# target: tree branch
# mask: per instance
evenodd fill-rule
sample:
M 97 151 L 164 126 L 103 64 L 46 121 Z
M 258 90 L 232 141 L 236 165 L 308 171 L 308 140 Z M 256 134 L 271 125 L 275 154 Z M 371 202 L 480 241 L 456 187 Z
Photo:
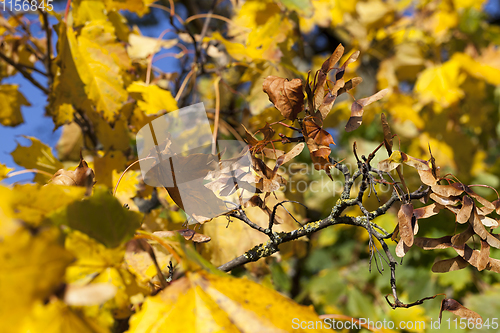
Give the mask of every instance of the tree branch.
M 34 85 L 41 90 L 47 95 L 49 94 L 49 90 L 41 85 L 41 84 L 32 77 L 21 65 L 16 63 L 9 58 L 1 52 L 0 53 L 0 58 L 12 66 L 20 73 L 29 81 Z

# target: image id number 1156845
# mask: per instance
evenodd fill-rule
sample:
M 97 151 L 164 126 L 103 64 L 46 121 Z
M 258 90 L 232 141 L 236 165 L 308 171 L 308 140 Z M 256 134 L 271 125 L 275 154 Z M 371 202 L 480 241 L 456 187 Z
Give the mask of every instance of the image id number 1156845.
M 38 10 L 45 11 L 52 11 L 53 7 L 52 0 L 5 0 L 0 3 L 0 7 L 3 11 L 20 12 L 34 12 Z

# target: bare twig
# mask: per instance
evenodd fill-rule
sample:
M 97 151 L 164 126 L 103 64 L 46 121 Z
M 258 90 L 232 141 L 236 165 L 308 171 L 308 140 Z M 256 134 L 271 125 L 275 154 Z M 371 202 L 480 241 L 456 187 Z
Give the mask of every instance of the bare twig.
M 21 65 L 16 63 L 9 58 L 1 52 L 0 53 L 0 58 L 12 66 L 20 73 L 29 81 L 47 95 L 49 94 L 49 90 L 48 89 L 44 87 L 29 74 Z

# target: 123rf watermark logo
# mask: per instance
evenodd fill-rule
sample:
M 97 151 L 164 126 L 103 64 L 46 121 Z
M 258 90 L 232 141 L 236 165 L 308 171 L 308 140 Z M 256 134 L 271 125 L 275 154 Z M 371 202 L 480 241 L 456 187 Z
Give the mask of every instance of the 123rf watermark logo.
M 4 0 L 0 2 L 0 7 L 3 11 L 20 12 L 35 12 L 40 10 L 44 12 L 53 11 L 53 3 L 52 5 L 53 0 Z

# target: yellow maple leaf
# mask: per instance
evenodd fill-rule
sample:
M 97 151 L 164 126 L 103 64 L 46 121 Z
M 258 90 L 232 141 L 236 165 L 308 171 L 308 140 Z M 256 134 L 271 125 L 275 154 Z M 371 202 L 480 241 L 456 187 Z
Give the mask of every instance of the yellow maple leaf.
M 178 109 L 177 102 L 173 97 L 170 91 L 162 89 L 156 85 L 152 84 L 148 85 L 145 82 L 136 81 L 129 85 L 127 90 L 132 93 L 140 93 L 141 98 L 137 100 L 137 104 L 142 111 L 147 115 L 152 115 L 157 114 L 161 111 L 174 111 Z
M 104 153 L 104 151 L 99 151 L 97 155 L 94 160 L 94 168 L 96 180 L 97 183 L 105 185 L 111 188 L 113 184 L 112 183 L 112 174 L 114 169 L 120 172 L 124 170 L 127 160 L 123 152 L 116 150 L 111 150 Z
M 7 178 L 7 174 L 13 170 L 14 170 L 13 168 L 9 168 L 5 165 L 1 163 L 0 164 L 0 181 Z
M 13 234 L 20 226 L 14 219 L 14 210 L 12 206 L 12 195 L 13 191 L 11 188 L 5 187 L 0 185 L 0 243 L 2 242 L 3 238 Z
M 321 321 L 312 308 L 299 305 L 275 291 L 260 285 L 245 278 L 213 275 L 202 271 L 194 273 L 188 272 L 186 277 L 178 280 L 169 287 L 155 296 L 149 297 L 144 303 L 140 311 L 133 315 L 130 321 L 130 333 L 153 332 L 157 333 L 166 332 L 200 333 L 209 332 L 236 332 L 240 333 L 269 332 L 284 332 L 292 330 L 296 332 L 331 332 L 325 328 L 313 325 L 320 325 Z M 299 328 L 293 327 L 294 319 Z
M 53 301 L 45 305 L 39 302 L 33 307 L 33 310 L 26 319 L 22 326 L 21 332 L 34 332 L 57 333 L 65 332 L 80 333 L 102 333 L 111 332 L 107 328 L 103 327 L 93 320 L 82 315 L 81 311 L 75 310 L 71 308 L 60 300 L 53 300 Z
M 420 130 L 424 127 L 424 122 L 419 114 L 420 109 L 417 104 L 415 100 L 410 96 L 399 93 L 390 94 L 388 101 L 384 105 L 389 111 L 392 116 L 398 121 L 403 123 L 408 121 Z
M 500 85 L 500 63 L 498 60 L 500 53 L 496 50 L 489 48 L 482 56 L 477 59 L 474 59 L 470 56 L 464 53 L 458 52 L 453 54 L 452 59 L 453 60 L 461 64 L 463 69 L 470 75 L 479 79 L 483 79 L 489 83 L 495 85 Z
M 73 56 L 77 51 L 70 48 L 76 44 L 72 31 L 68 32 L 66 25 L 60 22 L 58 29 L 59 35 L 57 46 L 58 56 L 56 63 L 57 65 L 53 88 L 49 96 L 49 105 L 47 109 L 54 121 L 56 128 L 62 125 L 73 121 L 75 111 L 74 106 L 78 106 L 81 110 L 86 110 L 90 109 L 90 101 L 87 96 L 84 88 L 84 84 L 79 76 L 75 62 L 78 57 Z
M 1 329 L 7 332 L 14 331 L 36 301 L 41 301 L 53 293 L 56 287 L 62 283 L 66 266 L 73 260 L 73 256 L 58 243 L 60 234 L 57 228 L 45 228 L 34 235 L 28 230 L 20 227 L 15 233 L 5 238 L 0 244 L 0 291 L 2 298 L 0 305 L 0 319 L 5 326 Z
M 328 27 L 329 25 L 336 26 L 341 25 L 344 21 L 344 14 L 353 14 L 356 10 L 357 0 L 352 1 L 330 0 L 312 0 L 313 14 L 311 18 L 300 16 L 299 19 L 301 30 L 307 33 L 308 32 L 312 31 L 315 25 L 322 27 Z
M 95 317 L 99 317 L 99 308 L 104 308 L 115 311 L 120 317 L 130 315 L 130 311 L 131 297 L 141 293 L 145 295 L 149 294 L 148 290 L 137 285 L 136 278 L 121 264 L 124 262 L 125 246 L 121 246 L 114 248 L 107 248 L 102 244 L 84 234 L 77 231 L 72 231 L 67 237 L 65 243 L 67 250 L 73 253 L 77 259 L 76 262 L 69 266 L 66 271 L 66 281 L 70 283 L 74 283 L 78 285 L 84 285 L 90 282 L 95 283 L 111 283 L 118 289 L 114 297 L 103 305 L 90 307 L 88 311 Z
M 473 8 L 477 10 L 481 10 L 482 7 L 486 1 L 487 0 L 452 0 L 454 6 L 457 10 L 461 10 L 469 8 Z
M 132 33 L 128 37 L 128 41 L 129 45 L 127 49 L 128 54 L 132 60 L 141 59 L 146 59 L 149 55 L 153 55 L 161 50 L 162 48 L 167 49 L 174 47 L 178 41 L 177 39 L 173 39 L 167 40 L 149 37 L 148 37 Z
M 84 197 L 86 189 L 83 187 L 48 184 L 45 187 L 38 184 L 28 184 L 24 185 L 15 185 L 12 195 L 12 206 L 15 211 L 14 217 L 32 226 L 39 226 L 45 217 L 53 211 L 69 204 L 74 201 Z
M 22 93 L 18 89 L 18 85 L 4 84 L 0 86 L 0 124 L 7 126 L 16 126 L 24 122 L 23 117 L 21 113 L 21 106 L 24 105 L 29 106 L 31 105 L 26 99 Z
M 141 17 L 149 12 L 149 5 L 155 2 L 157 0 L 104 0 L 105 2 L 106 8 L 108 11 L 113 10 L 117 11 L 122 10 L 127 10 L 133 12 L 137 14 Z
M 15 163 L 27 169 L 37 169 L 53 174 L 63 167 L 62 163 L 57 159 L 53 155 L 50 147 L 46 145 L 34 137 L 22 136 L 31 141 L 31 146 L 23 146 L 18 143 L 16 149 L 11 154 Z M 45 184 L 49 177 L 41 174 L 37 174 L 34 179 L 37 182 Z
M 90 21 L 99 20 L 105 20 L 106 18 L 104 2 L 103 1 L 83 0 L 77 0 L 72 2 L 73 9 L 72 14 L 74 21 L 74 26 L 80 26 L 85 24 Z
M 119 111 L 126 100 L 128 95 L 124 87 L 124 82 L 121 74 L 122 70 L 122 66 L 127 66 L 130 62 L 124 47 L 116 41 L 114 33 L 114 27 L 109 23 L 105 21 L 90 21 L 81 31 L 80 35 L 76 38 L 75 33 L 71 27 L 67 27 L 67 35 L 72 57 L 79 60 L 75 62 L 79 77 L 85 85 L 85 91 L 90 99 L 95 105 L 96 109 L 106 120 L 110 122 L 114 121 L 117 116 Z
M 464 93 L 460 87 L 460 84 L 465 80 L 466 76 L 465 74 L 461 72 L 461 64 L 455 59 L 450 59 L 450 60 L 441 65 L 432 66 L 421 72 L 418 78 L 414 89 L 419 95 L 420 102 L 424 103 L 435 102 L 443 107 L 447 107 L 461 99 L 464 95 Z M 440 112 L 440 110 L 435 111 Z

